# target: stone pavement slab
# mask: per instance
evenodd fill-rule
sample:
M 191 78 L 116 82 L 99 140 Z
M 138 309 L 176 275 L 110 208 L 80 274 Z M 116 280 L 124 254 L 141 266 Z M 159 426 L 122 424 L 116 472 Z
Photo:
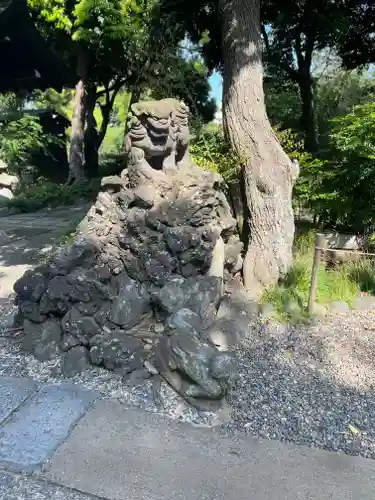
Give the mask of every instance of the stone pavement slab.
M 375 466 L 373 461 L 267 440 L 262 441 L 243 436 L 233 439 L 222 436 L 216 431 L 208 429 L 200 429 L 166 420 L 157 415 L 125 407 L 118 402 L 100 400 L 85 416 L 74 429 L 70 437 L 58 450 L 43 472 L 44 477 L 63 485 L 113 500 L 173 500 L 177 499 L 200 500 L 350 500 L 373 500 L 375 496 Z
M 0 423 L 1 423 L 10 416 L 12 412 L 16 410 L 22 403 L 36 391 L 37 387 L 36 383 L 32 379 L 9 377 L 0 377 Z
M 0 464 L 17 471 L 29 471 L 34 470 L 41 466 L 44 461 L 51 457 L 60 443 L 66 439 L 72 427 L 83 415 L 98 396 L 97 393 L 83 390 L 76 386 L 66 384 L 45 386 L 16 411 L 12 415 L 11 419 L 0 428 Z
M 18 475 L 8 472 L 0 471 L 0 496 L 1 500 L 101 500 L 100 498 L 88 495 L 43 481 L 37 480 L 32 477 L 22 475 Z

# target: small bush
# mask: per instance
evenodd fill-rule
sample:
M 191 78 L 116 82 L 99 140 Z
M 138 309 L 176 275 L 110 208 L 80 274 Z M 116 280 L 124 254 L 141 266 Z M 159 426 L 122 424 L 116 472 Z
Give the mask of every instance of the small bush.
M 285 277 L 276 285 L 265 290 L 262 299 L 263 303 L 270 303 L 274 306 L 279 317 L 294 322 L 307 319 L 307 314 L 306 310 L 309 296 L 315 237 L 315 231 L 311 230 L 297 236 L 294 245 L 294 263 Z M 319 268 L 316 295 L 316 303 L 328 306 L 331 301 L 343 301 L 351 305 L 354 298 L 362 292 L 375 293 L 375 262 L 368 260 L 348 263 L 335 269 L 327 269 L 323 262 Z
M 27 188 L 21 193 L 7 203 L 8 209 L 15 209 L 24 212 L 33 212 L 45 208 L 63 205 L 74 205 L 80 200 L 88 200 L 95 199 L 100 187 L 100 179 L 96 178 L 91 180 L 69 186 L 62 184 L 57 184 L 48 182 L 44 182 Z
M 226 183 L 229 184 L 234 181 L 235 182 L 239 180 L 239 176 L 241 164 L 241 159 L 232 151 L 225 140 L 222 127 L 218 126 L 214 127 L 211 125 L 201 129 L 192 143 L 190 150 L 193 159 L 196 164 L 201 167 L 221 174 Z
M 361 292 L 368 293 L 375 296 L 375 264 L 374 260 L 366 259 L 358 262 L 347 263 L 346 267 L 347 273 L 351 280 L 358 284 Z

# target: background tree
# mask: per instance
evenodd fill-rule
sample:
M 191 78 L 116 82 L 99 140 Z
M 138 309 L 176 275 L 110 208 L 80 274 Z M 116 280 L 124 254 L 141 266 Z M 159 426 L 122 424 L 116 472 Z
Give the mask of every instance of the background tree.
M 301 104 L 298 86 L 289 80 L 277 80 L 271 77 L 272 78 L 265 77 L 264 80 L 265 102 L 266 102 L 267 113 L 272 125 L 276 125 L 282 129 L 291 129 L 303 137 L 304 133 L 301 126 L 300 115 Z
M 188 105 L 192 113 L 193 120 L 197 122 L 206 123 L 213 120 L 217 107 L 215 100 L 211 96 L 211 91 L 208 79 L 209 73 L 207 68 L 197 56 L 187 59 L 183 52 L 180 48 L 171 58 L 170 65 L 167 71 L 163 72 L 162 77 L 153 78 L 148 81 L 148 86 L 154 99 L 159 99 L 173 96 L 182 100 Z
M 375 62 L 375 47 L 374 43 L 375 29 L 375 3 L 371 0 L 364 1 L 360 0 L 345 0 L 345 15 L 340 21 L 341 29 L 335 31 L 335 41 L 340 55 L 346 67 L 351 69 L 370 64 Z
M 64 53 L 66 59 L 77 67 L 77 72 L 80 77 L 75 92 L 75 99 L 73 108 L 70 147 L 70 161 L 71 181 L 80 180 L 87 176 L 97 176 L 99 157 L 99 150 L 107 131 L 117 94 L 122 89 L 130 95 L 130 103 L 139 99 L 142 93 L 152 92 L 157 96 L 169 92 L 190 102 L 196 101 L 196 108 L 199 115 L 206 120 L 211 118 L 215 109 L 209 95 L 209 86 L 207 80 L 207 72 L 193 61 L 186 61 L 183 57 L 176 40 L 158 29 L 158 19 L 155 15 L 158 4 L 158 0 L 99 0 L 82 0 L 63 4 L 58 0 L 29 0 L 39 27 L 56 50 Z
M 75 102 L 72 119 L 70 158 L 71 180 L 79 180 L 85 177 L 85 173 L 95 174 L 97 167 L 98 149 L 104 137 L 116 94 L 122 86 L 131 87 L 135 85 L 141 74 L 149 68 L 152 58 L 156 53 L 156 47 L 153 51 L 149 34 L 151 15 L 154 0 L 133 1 L 105 0 L 96 1 L 84 0 L 62 4 L 59 0 L 29 0 L 37 20 L 38 26 L 55 49 L 65 54 L 65 58 L 77 67 L 78 81 L 75 93 Z M 98 102 L 102 115 L 101 126 L 99 131 L 94 114 L 95 107 Z M 86 173 L 84 167 L 84 152 L 86 157 Z M 85 125 L 87 120 L 86 134 Z
M 275 283 L 285 274 L 291 264 L 294 229 L 293 213 L 291 205 L 292 189 L 298 174 L 297 170 L 283 150 L 272 129 L 267 117 L 263 91 L 262 47 L 260 16 L 260 2 L 256 0 L 221 1 L 221 9 L 223 21 L 223 57 L 224 67 L 223 112 L 225 129 L 231 144 L 238 156 L 244 159 L 243 169 L 244 191 L 249 215 L 246 219 L 248 224 L 248 239 L 243 271 L 245 286 L 256 295 L 264 286 Z
M 375 82 L 373 78 L 366 73 L 354 70 L 346 70 L 339 68 L 323 75 L 318 79 L 315 91 L 317 125 L 317 130 L 321 151 L 323 155 L 329 152 L 330 144 L 330 136 L 332 129 L 332 119 L 338 117 L 344 116 L 351 112 L 354 106 L 371 102 L 375 94 Z
M 165 0 L 163 4 L 170 26 L 175 26 L 182 39 L 188 32 L 193 41 L 201 44 L 202 53 L 209 68 L 216 68 L 222 71 L 224 83 L 223 88 L 223 122 L 225 135 L 241 165 L 242 186 L 246 210 L 243 233 L 246 244 L 246 253 L 243 270 L 244 285 L 256 296 L 264 286 L 276 282 L 287 270 L 291 263 L 294 226 L 291 200 L 293 184 L 297 175 L 296 169 L 282 149 L 268 121 L 264 100 L 263 85 L 262 46 L 260 16 L 260 0 L 195 1 L 191 2 L 180 0 L 172 2 Z
M 332 148 L 330 161 L 327 162 L 319 184 L 315 190 L 320 196 L 321 200 L 326 202 L 321 207 L 321 216 L 325 224 L 335 227 L 340 230 L 351 231 L 358 233 L 372 233 L 375 229 L 375 212 L 373 206 L 373 194 L 375 187 L 375 106 L 372 102 L 356 106 L 346 115 L 337 117 L 332 121 L 331 140 Z
M 327 48 L 334 44 L 334 36 L 338 18 L 345 15 L 344 3 L 340 0 L 333 2 L 329 0 L 298 0 L 291 2 L 284 0 L 279 1 L 271 0 L 264 0 L 262 11 L 262 31 L 267 63 L 267 70 L 274 79 L 286 79 L 298 86 L 301 102 L 301 127 L 304 133 L 305 147 L 309 152 L 316 152 L 318 148 L 318 138 L 314 105 L 314 78 L 312 72 L 314 54 Z

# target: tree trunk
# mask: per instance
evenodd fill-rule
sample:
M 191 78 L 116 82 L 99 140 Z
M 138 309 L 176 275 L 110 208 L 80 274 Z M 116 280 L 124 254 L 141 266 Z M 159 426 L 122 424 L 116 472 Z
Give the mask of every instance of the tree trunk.
M 76 86 L 74 106 L 71 128 L 70 150 L 69 157 L 69 176 L 68 183 L 78 182 L 85 178 L 84 165 L 84 139 L 85 117 L 86 113 L 85 104 L 85 87 L 87 79 L 87 56 L 81 51 L 78 57 L 78 74 L 80 78 Z
M 311 153 L 315 153 L 318 149 L 318 144 L 316 127 L 313 92 L 313 83 L 309 71 L 308 74 L 302 74 L 299 82 L 299 86 L 302 105 L 301 120 L 301 125 L 305 135 L 304 146 L 305 144 L 305 149 Z
M 86 129 L 84 135 L 85 166 L 84 167 L 86 176 L 90 178 L 97 175 L 99 167 L 99 142 L 96 119 L 94 114 L 96 102 L 96 86 L 92 86 L 87 89 L 86 100 Z
M 99 131 L 98 128 L 94 113 L 96 104 L 98 97 L 96 86 L 90 86 L 87 91 L 86 98 L 87 120 L 85 135 L 85 170 L 88 177 L 93 177 L 98 174 L 99 166 L 99 150 L 107 132 L 108 126 L 110 122 L 111 113 L 114 105 L 115 99 L 122 85 L 122 81 L 120 79 L 111 89 L 106 86 L 105 93 L 106 99 L 105 104 L 100 105 L 102 120 Z
M 281 276 L 286 273 L 292 262 L 292 247 L 294 235 L 294 220 L 292 208 L 292 187 L 298 175 L 298 166 L 292 163 L 283 150 L 272 129 L 266 114 L 263 89 L 263 75 L 260 12 L 260 0 L 219 0 L 222 14 L 224 78 L 223 97 L 223 123 L 232 147 L 242 161 L 245 202 L 248 209 L 246 219 L 248 239 L 245 243 L 246 247 L 243 270 L 244 285 L 253 297 L 258 297 L 266 285 L 275 284 Z

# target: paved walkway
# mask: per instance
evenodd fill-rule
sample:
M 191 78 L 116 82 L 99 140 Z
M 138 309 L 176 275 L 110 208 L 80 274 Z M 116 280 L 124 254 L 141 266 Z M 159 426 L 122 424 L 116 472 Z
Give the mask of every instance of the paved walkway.
M 80 205 L 78 206 L 57 208 L 50 210 L 42 210 L 34 213 L 0 217 L 0 299 L 6 298 L 13 290 L 13 284 L 28 269 L 41 262 L 54 248 L 60 241 L 62 234 L 74 229 L 75 225 L 82 219 L 90 205 Z
M 99 394 L 66 384 L 41 386 L 31 380 L 0 377 L 0 499 L 5 500 L 99 500 L 173 500 L 178 499 L 201 500 L 302 500 L 327 499 L 348 500 L 373 499 L 375 488 L 375 463 L 369 460 L 284 444 L 274 441 L 259 441 L 249 437 L 227 438 L 215 430 L 196 428 L 166 420 L 157 415 L 126 407 L 116 401 L 100 399 Z

